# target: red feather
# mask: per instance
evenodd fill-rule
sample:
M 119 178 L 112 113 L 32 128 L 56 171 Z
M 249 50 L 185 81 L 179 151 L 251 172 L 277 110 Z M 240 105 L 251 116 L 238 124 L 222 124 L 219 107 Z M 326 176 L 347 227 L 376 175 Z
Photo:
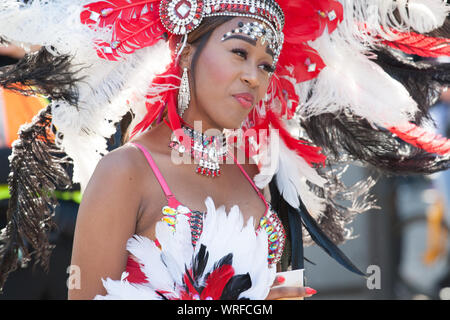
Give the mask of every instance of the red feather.
M 199 299 L 200 297 L 200 296 L 191 281 L 192 277 L 192 270 L 187 270 L 187 274 L 186 272 L 183 277 L 183 281 L 187 288 L 187 289 L 185 292 L 184 289 L 181 293 L 181 299 L 184 300 L 191 300 L 195 297 L 193 296 L 198 296 Z
M 208 277 L 205 282 L 205 287 L 202 291 L 201 295 L 201 299 L 204 300 L 207 298 L 211 298 L 214 300 L 220 299 L 223 290 L 225 286 L 228 282 L 234 275 L 234 268 L 230 265 L 224 265 L 219 268 L 214 270 Z
M 100 27 L 110 26 L 114 24 L 117 18 L 124 20 L 132 20 L 141 18 L 143 16 L 150 15 L 154 17 L 151 20 L 159 19 L 159 4 L 160 0 L 110 0 L 108 1 L 101 1 L 88 4 L 84 6 L 85 10 L 81 13 L 80 17 L 82 24 L 94 24 L 98 23 Z M 90 19 L 94 13 L 94 16 L 98 14 L 98 21 Z
M 435 153 L 441 155 L 446 155 L 450 154 L 450 140 L 435 133 L 430 132 L 411 123 L 408 123 L 407 125 L 400 127 L 390 127 L 389 130 L 390 131 L 406 142 L 426 151 L 430 153 Z
M 178 90 L 174 89 L 168 89 L 158 94 L 146 96 L 149 100 L 155 101 L 146 103 L 147 113 L 141 122 L 134 127 L 131 137 L 133 137 L 139 132 L 146 130 L 156 119 L 156 118 L 167 105 L 168 109 L 170 123 L 175 123 L 174 128 L 177 124 L 177 118 L 179 123 L 179 117 L 176 110 Z M 171 60 L 174 61 L 170 64 L 165 72 L 155 77 L 150 87 L 156 88 L 160 86 L 164 86 L 179 87 L 180 83 L 179 79 L 181 71 L 174 58 Z
M 310 166 L 313 166 L 313 163 L 320 164 L 325 167 L 326 156 L 320 153 L 321 148 L 310 145 L 307 141 L 296 139 L 290 135 L 290 134 L 284 126 L 280 119 L 279 115 L 277 115 L 271 110 L 267 110 L 267 118 L 273 127 L 278 130 L 280 136 L 283 140 L 288 148 L 296 152 L 300 156 L 306 160 Z
M 142 48 L 154 45 L 157 41 L 161 40 L 165 30 L 159 20 L 153 21 L 149 21 L 146 19 L 142 19 L 138 20 L 118 20 L 114 26 L 113 41 L 112 43 L 117 42 L 117 51 L 126 54 L 130 54 Z
M 293 84 L 290 80 L 281 77 L 278 79 L 279 83 L 279 91 L 280 89 L 283 96 L 283 98 L 290 104 L 290 108 L 288 104 L 287 115 L 287 120 L 292 119 L 300 102 L 298 96 L 295 91 L 295 88 Z
M 257 132 L 264 129 L 269 133 L 269 128 L 270 124 L 274 129 L 277 129 L 280 137 L 283 140 L 287 147 L 295 152 L 301 157 L 305 159 L 310 166 L 313 166 L 315 164 L 319 164 L 325 167 L 326 156 L 319 151 L 323 150 L 319 147 L 316 147 L 310 144 L 306 141 L 292 137 L 291 135 L 285 127 L 281 120 L 281 116 L 270 109 L 266 111 L 266 116 L 263 118 L 253 119 L 257 122 L 251 129 Z M 246 154 L 252 150 L 248 150 L 249 141 L 245 140 Z M 248 139 L 245 133 L 243 138 Z M 258 136 L 253 138 L 259 138 Z
M 338 1 L 332 0 L 311 1 L 309 0 L 298 0 L 294 1 L 290 0 L 279 0 L 278 3 L 285 14 L 285 22 L 286 26 L 284 30 L 285 38 L 286 42 L 297 43 L 302 42 L 313 41 L 322 35 L 327 25 L 329 34 L 334 31 L 339 23 L 343 20 L 343 7 Z
M 450 56 L 450 50 L 449 39 L 442 38 L 438 38 L 430 37 L 425 35 L 412 32 L 401 33 L 391 30 L 399 37 L 395 40 L 391 41 L 386 40 L 382 42 L 391 47 L 402 51 L 407 54 L 411 54 L 418 55 L 424 57 L 432 57 L 436 58 L 442 56 Z
M 131 283 L 136 283 L 140 284 L 144 283 L 148 283 L 148 280 L 145 274 L 142 270 L 141 268 L 141 264 L 137 262 L 130 256 L 127 258 L 126 272 L 128 272 L 128 276 L 126 280 Z
M 159 0 L 111 0 L 108 2 L 102 1 L 89 4 L 85 6 L 86 10 L 81 13 L 80 18 L 82 23 L 90 25 L 98 24 L 101 27 L 111 26 L 113 31 L 111 43 L 102 43 L 98 51 L 98 55 L 102 58 L 115 61 L 120 57 L 120 53 L 125 54 L 130 54 L 141 48 L 153 45 L 162 38 L 166 32 L 159 18 Z
M 286 76 L 295 78 L 298 83 L 310 80 L 316 78 L 323 68 L 326 66 L 317 51 L 305 44 L 294 44 L 286 43 L 284 46 L 278 62 L 279 66 L 279 70 L 276 71 L 279 76 Z

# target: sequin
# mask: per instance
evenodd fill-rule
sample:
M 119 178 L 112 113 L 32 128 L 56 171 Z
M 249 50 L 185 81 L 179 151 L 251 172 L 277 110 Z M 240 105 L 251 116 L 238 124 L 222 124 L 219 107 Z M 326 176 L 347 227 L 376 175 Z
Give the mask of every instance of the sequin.
M 174 209 L 168 206 L 165 206 L 164 208 L 163 206 L 162 213 L 165 215 L 173 216 L 177 215 L 177 211 Z
M 182 205 L 179 205 L 177 208 L 177 212 L 181 214 L 187 214 L 191 211 L 188 208 Z
M 267 224 L 267 220 L 268 221 L 266 217 L 263 217 L 260 222 L 260 226 L 261 228 L 265 228 Z
M 162 222 L 163 221 L 169 224 L 169 225 L 173 225 L 176 224 L 176 217 L 175 217 L 166 216 L 162 218 Z
M 272 233 L 269 238 L 270 243 L 271 242 L 274 242 L 278 240 L 278 233 Z

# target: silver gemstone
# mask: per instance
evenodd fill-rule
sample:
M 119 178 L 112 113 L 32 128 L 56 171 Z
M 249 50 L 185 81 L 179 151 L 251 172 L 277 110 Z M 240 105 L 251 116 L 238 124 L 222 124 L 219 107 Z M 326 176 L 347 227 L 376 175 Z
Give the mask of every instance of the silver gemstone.
M 100 14 L 96 12 L 91 12 L 91 14 L 89 18 L 89 19 L 97 22 L 97 20 L 98 22 L 100 18 Z
M 191 8 L 188 4 L 184 3 L 179 7 L 178 6 L 177 12 L 180 17 L 185 17 L 190 10 Z
M 337 16 L 334 10 L 333 10 L 329 12 L 328 15 L 329 20 L 332 21 L 335 19 L 336 19 Z

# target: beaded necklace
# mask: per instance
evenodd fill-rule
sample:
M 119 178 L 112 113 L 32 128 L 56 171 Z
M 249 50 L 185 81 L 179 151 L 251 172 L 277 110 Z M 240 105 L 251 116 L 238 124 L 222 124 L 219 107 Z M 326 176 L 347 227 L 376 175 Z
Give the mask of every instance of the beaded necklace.
M 172 149 L 177 151 L 181 154 L 188 153 L 194 160 L 197 165 L 195 172 L 208 177 L 217 177 L 221 175 L 221 172 L 219 164 L 225 162 L 228 150 L 225 136 L 223 133 L 219 135 L 208 136 L 201 132 L 199 132 L 183 121 L 181 127 L 183 130 L 182 135 L 178 134 L 172 134 L 171 140 L 168 146 Z M 170 127 L 165 118 L 164 117 L 164 122 Z

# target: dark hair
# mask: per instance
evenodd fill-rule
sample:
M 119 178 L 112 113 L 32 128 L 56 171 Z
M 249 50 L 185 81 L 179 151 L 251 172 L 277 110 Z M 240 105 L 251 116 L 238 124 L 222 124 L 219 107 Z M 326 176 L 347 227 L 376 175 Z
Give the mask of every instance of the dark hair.
M 187 43 L 195 47 L 195 52 L 192 58 L 190 69 L 191 69 L 190 80 L 193 89 L 195 86 L 195 71 L 197 64 L 199 58 L 201 53 L 208 42 L 214 30 L 221 25 L 235 18 L 231 16 L 223 16 L 221 17 L 209 17 L 204 19 L 199 27 L 190 33 L 188 37 Z M 195 90 L 192 91 L 195 92 Z

